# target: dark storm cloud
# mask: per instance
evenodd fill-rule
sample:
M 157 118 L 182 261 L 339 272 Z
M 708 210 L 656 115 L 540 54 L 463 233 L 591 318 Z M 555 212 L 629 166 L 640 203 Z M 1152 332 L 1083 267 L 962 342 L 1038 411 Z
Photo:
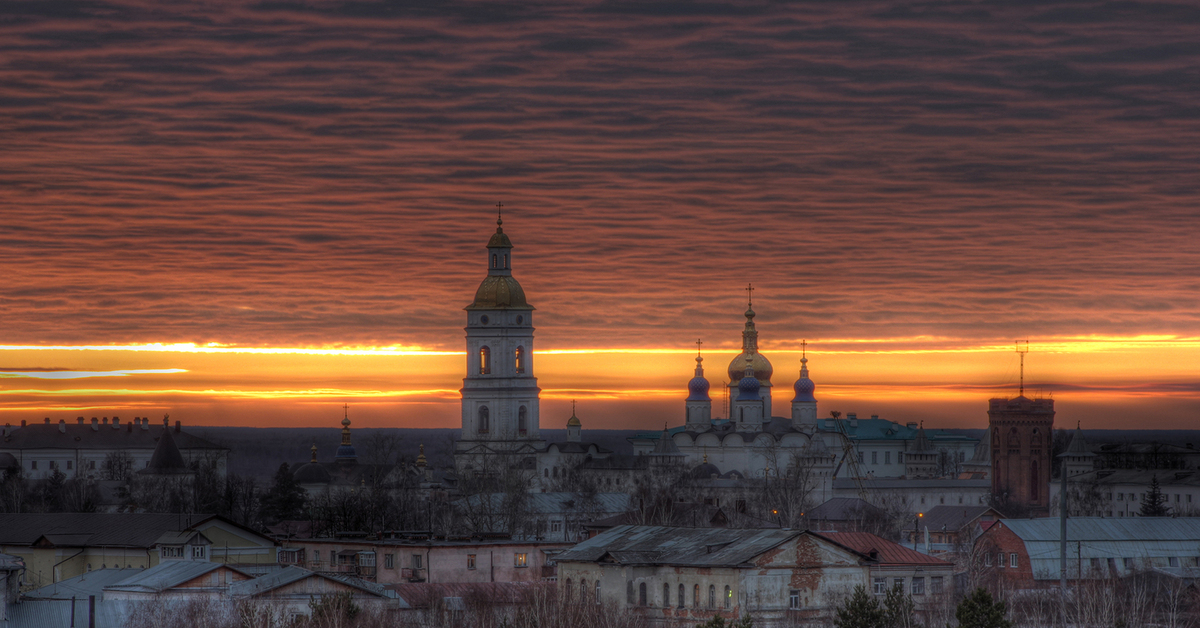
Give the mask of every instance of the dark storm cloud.
M 185 341 L 273 344 L 414 344 L 457 347 L 461 314 L 478 281 L 496 200 L 505 200 L 517 274 L 540 313 L 541 332 L 554 346 L 681 344 L 698 335 L 736 342 L 744 283 L 755 281 L 763 339 L 932 335 L 990 338 L 1016 335 L 1197 333 L 1196 219 L 1200 53 L 1192 28 L 1200 16 L 1188 3 L 774 2 L 768 3 L 676 2 L 530 3 L 277 2 L 199 7 L 153 3 L 6 3 L 0 11 L 0 202 L 4 207 L 0 304 L 9 343 Z

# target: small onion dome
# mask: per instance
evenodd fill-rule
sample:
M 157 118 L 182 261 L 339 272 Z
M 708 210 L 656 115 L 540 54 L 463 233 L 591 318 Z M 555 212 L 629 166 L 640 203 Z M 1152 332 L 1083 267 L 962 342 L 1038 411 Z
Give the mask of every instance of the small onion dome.
M 507 235 L 502 232 L 502 219 L 498 218 L 497 221 L 497 229 L 490 239 L 487 248 L 506 248 L 510 249 L 514 247 Z
M 718 467 L 711 463 L 704 462 L 689 471 L 689 477 L 693 479 L 708 479 L 714 477 L 719 477 L 721 474 Z
M 755 401 L 760 399 L 760 384 L 759 380 L 752 376 L 746 375 L 739 381 L 738 386 L 739 393 L 737 401 Z
M 331 476 L 327 469 L 321 464 L 314 462 L 310 462 L 301 466 L 294 472 L 293 477 L 296 482 L 300 484 L 325 484 L 331 482 Z
M 427 460 L 424 451 L 424 447 L 422 443 L 419 447 L 419 454 L 416 460 L 416 465 L 419 467 L 423 467 L 427 466 Z
M 698 376 L 691 379 L 688 383 L 689 396 L 686 401 L 711 401 L 709 394 L 710 384 L 707 379 L 701 376 Z
M 356 451 L 353 445 L 344 444 L 338 447 L 335 453 L 335 460 L 351 460 L 356 458 Z
M 576 416 L 574 412 L 573 412 L 572 416 L 568 419 L 567 424 L 568 427 L 581 427 L 581 423 L 580 419 Z

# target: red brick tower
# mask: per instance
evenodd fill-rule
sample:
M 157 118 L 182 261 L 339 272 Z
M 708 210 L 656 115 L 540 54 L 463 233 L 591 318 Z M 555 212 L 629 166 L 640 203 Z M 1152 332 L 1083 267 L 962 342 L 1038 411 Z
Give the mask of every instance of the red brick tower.
M 1053 399 L 1028 399 L 1022 395 L 1012 399 L 990 399 L 989 404 L 989 434 L 992 468 L 991 474 L 993 504 L 1008 516 L 1020 516 L 1025 509 L 1031 516 L 1048 516 L 1054 412 Z

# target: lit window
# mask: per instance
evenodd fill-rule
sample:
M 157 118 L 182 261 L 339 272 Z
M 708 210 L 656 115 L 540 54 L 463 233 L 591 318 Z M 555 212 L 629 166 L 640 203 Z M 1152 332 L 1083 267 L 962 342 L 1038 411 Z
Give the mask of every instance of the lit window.
M 528 565 L 527 559 L 528 557 L 527 553 L 514 553 L 514 566 L 520 568 L 527 567 Z
M 467 570 L 476 570 L 476 554 L 467 554 Z
M 726 585 L 725 590 L 724 603 L 724 607 L 727 609 L 731 608 L 732 602 L 732 592 L 730 587 Z
M 480 347 L 479 356 L 480 361 L 479 374 L 490 374 L 490 348 L 486 346 Z
M 519 374 L 524 374 L 526 369 L 525 362 L 525 351 L 523 347 L 518 347 L 515 351 L 515 372 Z

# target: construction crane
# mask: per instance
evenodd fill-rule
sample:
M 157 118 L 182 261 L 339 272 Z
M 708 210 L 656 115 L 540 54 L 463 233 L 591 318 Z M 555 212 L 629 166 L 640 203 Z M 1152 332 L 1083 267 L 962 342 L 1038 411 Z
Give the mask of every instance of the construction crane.
M 842 459 L 835 468 L 831 478 L 835 480 L 843 464 L 847 466 L 856 486 L 860 498 L 866 501 L 868 497 L 868 493 L 864 484 L 858 457 L 846 427 L 840 419 L 840 412 L 831 410 L 830 415 L 838 433 L 842 437 L 843 455 Z

